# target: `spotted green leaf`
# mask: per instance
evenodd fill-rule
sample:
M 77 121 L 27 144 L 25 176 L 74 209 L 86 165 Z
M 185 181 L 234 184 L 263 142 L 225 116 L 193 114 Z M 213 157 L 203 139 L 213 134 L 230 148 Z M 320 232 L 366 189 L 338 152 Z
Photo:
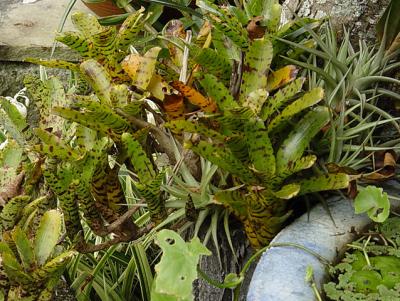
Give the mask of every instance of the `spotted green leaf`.
M 215 202 L 229 208 L 231 210 L 232 210 L 235 215 L 240 218 L 245 218 L 247 215 L 247 205 L 246 198 L 245 194 L 241 191 L 237 189 L 232 189 L 230 190 L 225 190 L 217 191 L 214 196 Z
M 85 78 L 90 84 L 100 101 L 105 104 L 111 104 L 110 96 L 111 86 L 111 80 L 110 76 L 101 64 L 96 61 L 92 59 L 83 61 L 80 66 L 80 70 Z
M 16 106 L 13 105 L 9 100 L 4 97 L 0 97 L 0 109 L 4 110 L 8 117 L 16 128 L 20 131 L 22 131 L 27 125 L 27 124 L 24 117 L 19 111 Z
M 4 231 L 5 230 L 11 230 L 22 216 L 22 211 L 27 204 L 28 204 L 30 200 L 30 196 L 17 196 L 8 201 L 7 203 L 2 210 L 0 214 L 0 220 Z
M 74 25 L 86 38 L 90 38 L 93 35 L 100 33 L 103 29 L 103 28 L 99 23 L 96 17 L 90 14 L 89 14 L 82 12 L 76 12 L 72 14 L 71 18 Z
M 66 69 L 74 71 L 79 71 L 79 65 L 67 61 L 56 59 L 49 60 L 33 58 L 26 58 L 25 61 L 31 63 L 40 65 L 51 68 L 55 68 Z
M 240 93 L 240 102 L 245 102 L 249 94 L 260 89 L 266 89 L 267 85 L 267 74 L 268 74 L 273 55 L 273 50 L 271 41 L 266 38 L 261 39 L 257 39 L 252 42 L 246 53 L 244 62 L 243 67 L 243 71 L 241 88 Z
M 36 262 L 35 257 L 31 243 L 26 234 L 21 228 L 17 227 L 12 231 L 12 238 L 15 244 L 22 265 L 25 271 L 28 271 L 35 267 Z
M 348 187 L 351 179 L 349 175 L 342 173 L 338 173 L 334 174 L 326 174 L 321 176 L 317 176 L 302 180 L 296 182 L 301 186 L 299 195 L 309 194 L 308 193 L 330 190 L 344 189 Z
M 314 155 L 308 155 L 288 164 L 285 168 L 278 170 L 277 177 L 283 180 L 284 179 L 302 170 L 307 169 L 313 166 L 317 159 L 318 158 Z
M 164 125 L 165 127 L 170 129 L 174 132 L 180 133 L 181 132 L 186 132 L 190 133 L 203 135 L 209 138 L 216 139 L 222 141 L 224 141 L 225 137 L 218 132 L 209 128 L 204 125 L 186 120 L 175 120 L 169 122 Z
M 16 283 L 21 284 L 28 284 L 32 283 L 32 277 L 28 273 L 24 272 L 23 268 L 16 258 L 14 254 L 10 252 L 4 252 L 1 254 L 2 260 L 2 265 L 7 276 L 10 280 Z
M 78 52 L 84 57 L 93 57 L 94 55 L 93 50 L 93 46 L 90 40 L 89 40 L 82 34 L 78 32 L 72 32 L 68 31 L 70 32 L 64 32 L 60 34 L 56 37 L 56 40 L 64 44 L 74 50 Z
M 66 265 L 77 253 L 75 250 L 71 250 L 63 253 L 53 258 L 49 261 L 43 266 L 39 268 L 34 270 L 32 274 L 32 278 L 38 281 L 41 281 L 46 280 L 50 278 L 54 275 L 58 275 L 59 273 L 65 269 Z
M 278 174 L 291 169 L 294 164 L 303 156 L 304 151 L 309 144 L 311 140 L 329 120 L 329 112 L 327 107 L 318 107 L 309 112 L 297 123 L 295 128 L 284 141 L 277 151 L 276 160 Z
M 227 58 L 219 54 L 215 50 L 208 48 L 201 48 L 193 46 L 189 48 L 191 48 L 192 54 L 194 53 L 193 58 L 194 62 L 198 64 L 203 67 L 208 74 L 211 74 L 218 78 L 222 83 L 228 84 L 231 76 L 232 68 L 230 63 Z
M 246 183 L 253 183 L 257 181 L 253 173 L 236 158 L 229 149 L 220 144 L 215 144 L 204 141 L 200 141 L 196 144 L 188 142 L 184 145 L 191 149 L 206 159 L 213 163 L 217 165 L 221 168 L 231 173 L 236 176 L 242 178 L 240 179 Z
M 139 9 L 134 13 L 129 15 L 127 19 L 123 23 L 118 33 L 117 37 L 117 41 L 116 45 L 118 49 L 122 51 L 126 51 L 131 43 L 132 44 L 134 38 L 139 34 L 143 27 L 145 23 L 143 19 L 144 15 L 144 9 Z
M 165 172 L 160 172 L 154 179 L 149 182 L 145 184 L 139 183 L 137 186 L 138 190 L 143 198 L 144 198 L 147 204 L 151 219 L 155 224 L 159 224 L 165 220 L 167 216 L 167 212 L 165 208 L 165 200 L 160 192 L 160 188 L 162 184 L 165 177 Z
M 242 105 L 249 108 L 255 115 L 259 115 L 260 112 L 269 94 L 268 94 L 267 90 L 263 89 L 259 89 L 257 90 L 252 92 L 248 95 L 247 95 L 246 99 Z
M 248 34 L 242 25 L 240 21 L 231 11 L 227 9 L 221 8 L 207 0 L 197 0 L 195 4 L 206 12 L 206 17 L 211 21 L 215 28 L 221 32 L 230 39 L 234 43 L 238 46 L 245 49 L 248 45 Z
M 146 153 L 141 145 L 132 135 L 128 133 L 124 133 L 121 138 L 122 141 L 127 151 L 127 154 L 141 182 L 145 183 L 149 183 L 154 179 L 156 174 L 153 168 L 152 162 L 151 162 Z
M 256 171 L 264 174 L 268 177 L 272 177 L 275 173 L 276 167 L 275 157 L 273 148 L 272 144 L 268 135 L 267 129 L 264 124 L 263 120 L 250 120 L 245 124 L 244 131 L 245 136 L 247 140 L 247 145 L 251 162 L 253 166 Z
M 221 111 L 225 111 L 231 109 L 239 107 L 237 103 L 233 98 L 228 89 L 218 79 L 218 78 L 211 74 L 205 74 L 203 78 L 199 82 L 208 94 L 208 96 L 212 98 L 216 103 L 218 107 Z
M 93 42 L 93 46 L 96 51 L 97 55 L 99 59 L 105 57 L 111 61 L 115 61 L 115 57 L 116 31 L 116 27 L 114 26 L 111 26 L 107 27 L 103 27 L 103 30 L 100 32 L 91 36 L 91 41 Z
M 33 149 L 38 152 L 45 154 L 51 157 L 60 159 L 65 160 L 71 159 L 72 160 L 77 160 L 80 158 L 80 154 L 79 154 L 66 144 L 59 138 L 53 134 L 48 132 L 45 130 L 38 128 L 34 130 L 35 135 L 40 138 L 43 143 L 42 144 L 33 146 Z
M 276 112 L 284 106 L 298 93 L 299 93 L 303 85 L 305 78 L 298 78 L 292 82 L 276 92 L 273 96 L 268 98 L 261 110 L 260 117 L 264 120 L 268 119 L 272 114 Z
M 324 92 L 322 88 L 317 87 L 312 90 L 301 97 L 283 109 L 281 113 L 279 114 L 269 123 L 268 128 L 269 131 L 273 131 L 277 129 L 281 125 L 287 121 L 292 117 L 305 109 L 310 107 L 316 104 L 321 101 L 324 95 Z
M 293 183 L 294 184 L 289 184 L 284 186 L 278 191 L 273 193 L 276 197 L 282 199 L 286 199 L 284 200 L 290 199 L 296 196 L 299 192 L 301 187 L 300 186 L 299 184 Z

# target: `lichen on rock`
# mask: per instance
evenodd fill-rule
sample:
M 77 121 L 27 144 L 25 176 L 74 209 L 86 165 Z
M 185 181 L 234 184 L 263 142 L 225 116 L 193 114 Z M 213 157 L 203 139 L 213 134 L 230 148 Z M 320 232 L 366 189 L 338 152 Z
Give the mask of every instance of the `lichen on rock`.
M 371 42 L 375 42 L 375 26 L 380 17 L 390 1 L 388 0 L 304 0 L 285 0 L 283 4 L 283 11 L 284 21 L 292 19 L 296 16 L 301 17 L 308 17 L 317 18 L 330 17 L 332 23 L 340 35 L 343 31 L 343 25 L 350 33 L 352 40 L 356 41 L 360 38 L 363 38 Z

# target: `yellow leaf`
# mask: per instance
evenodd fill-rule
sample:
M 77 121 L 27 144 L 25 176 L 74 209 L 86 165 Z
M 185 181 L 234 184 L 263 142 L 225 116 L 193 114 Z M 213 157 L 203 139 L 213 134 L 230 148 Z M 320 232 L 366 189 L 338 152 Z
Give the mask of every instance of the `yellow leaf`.
M 129 55 L 125 58 L 121 64 L 125 72 L 130 76 L 132 80 L 132 84 L 136 86 L 141 89 L 145 90 L 149 85 L 155 71 L 156 61 L 158 54 L 161 49 L 160 47 L 152 47 L 143 57 L 138 54 L 133 54 Z
M 147 87 L 147 91 L 148 91 L 155 97 L 160 100 L 163 100 L 164 98 L 165 91 L 169 91 L 172 89 L 163 79 L 160 75 L 156 74 L 154 74 L 149 83 Z
M 298 69 L 293 65 L 288 65 L 276 71 L 272 71 L 268 77 L 267 86 L 267 90 L 270 91 L 275 90 L 287 84 L 295 79 L 296 79 L 297 73 L 298 73 Z
M 182 95 L 172 94 L 166 94 L 163 103 L 163 107 L 168 116 L 169 119 L 174 120 L 180 119 L 184 119 L 184 113 L 185 109 L 184 100 Z

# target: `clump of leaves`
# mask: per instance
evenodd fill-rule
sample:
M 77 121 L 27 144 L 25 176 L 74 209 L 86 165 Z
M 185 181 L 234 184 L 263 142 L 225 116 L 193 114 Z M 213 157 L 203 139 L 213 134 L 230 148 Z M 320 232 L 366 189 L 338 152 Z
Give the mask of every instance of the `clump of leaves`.
M 330 300 L 340 300 L 344 301 L 357 300 L 398 300 L 400 297 L 400 258 L 399 247 L 400 219 L 396 217 L 387 219 L 383 224 L 377 226 L 376 231 L 365 236 L 349 245 L 350 249 L 346 254 L 342 262 L 330 269 L 330 274 L 335 280 L 324 285 L 324 289 Z
M 276 234 L 281 225 L 290 214 L 287 210 L 287 200 L 306 193 L 324 190 L 346 188 L 350 177 L 343 173 L 322 175 L 301 180 L 290 180 L 291 175 L 311 167 L 317 158 L 313 155 L 302 156 L 310 141 L 329 120 L 328 108 L 317 107 L 305 114 L 301 114 L 302 110 L 309 109 L 323 98 L 323 89 L 317 88 L 305 93 L 300 93 L 304 79 L 295 79 L 297 71 L 287 72 L 269 72 L 270 66 L 273 56 L 273 49 L 271 41 L 268 37 L 251 41 L 245 54 L 241 86 L 237 102 L 228 90 L 215 76 L 208 74 L 201 77 L 199 81 L 208 95 L 208 100 L 198 92 L 182 83 L 174 85 L 188 98 L 197 98 L 203 110 L 212 113 L 194 120 L 177 120 L 169 122 L 167 126 L 174 131 L 179 132 L 183 131 L 193 134 L 186 141 L 186 146 L 232 175 L 232 180 L 236 187 L 220 191 L 215 194 L 216 201 L 228 207 L 243 222 L 249 239 L 255 248 L 263 246 Z M 296 129 L 289 124 L 289 119 L 299 117 Z M 279 90 L 285 83 L 287 86 Z
M 396 90 L 388 88 L 388 84 L 399 85 L 400 81 L 390 75 L 399 65 L 397 58 L 399 52 L 398 45 L 394 41 L 390 52 L 385 49 L 386 36 L 382 38 L 381 44 L 376 47 L 367 45 L 363 40 L 356 46 L 352 45 L 348 32 L 346 30 L 342 42 L 338 45 L 336 33 L 328 21 L 316 31 L 307 29 L 312 36 L 317 45 L 317 49 L 312 48 L 280 38 L 278 40 L 306 53 L 297 59 L 283 55 L 285 61 L 305 68 L 304 74 L 308 75 L 308 83 L 310 87 L 323 87 L 326 93 L 326 104 L 331 108 L 330 113 L 331 124 L 320 144 L 318 151 L 321 157 L 326 157 L 326 161 L 358 170 L 365 167 L 378 171 L 370 178 L 381 179 L 391 177 L 395 174 L 386 175 L 379 171 L 379 167 L 375 166 L 373 154 L 382 151 L 387 152 L 398 149 L 398 138 L 400 130 L 398 123 L 398 118 L 393 117 L 390 112 L 382 108 L 380 100 L 391 99 L 396 102 L 400 97 Z M 392 28 L 389 23 L 386 28 Z M 383 29 L 381 25 L 381 34 L 383 34 Z M 391 138 L 387 133 L 392 134 Z
M 20 223 L 9 231 L 3 232 L 2 240 L 0 243 L 2 281 L 0 286 L 3 294 L 3 299 L 6 295 L 8 300 L 52 300 L 52 293 L 60 278 L 68 262 L 77 253 L 74 250 L 62 252 L 56 248 L 61 232 L 62 219 L 61 213 L 55 210 L 50 210 L 43 214 L 34 235 L 32 235 L 28 216 L 23 216 L 25 223 Z M 1 220 L 4 227 L 9 225 L 11 221 L 15 222 L 16 215 L 10 215 L 12 205 L 23 204 L 30 197 L 16 197 L 10 201 L 1 213 Z M 24 214 L 28 213 L 24 208 Z

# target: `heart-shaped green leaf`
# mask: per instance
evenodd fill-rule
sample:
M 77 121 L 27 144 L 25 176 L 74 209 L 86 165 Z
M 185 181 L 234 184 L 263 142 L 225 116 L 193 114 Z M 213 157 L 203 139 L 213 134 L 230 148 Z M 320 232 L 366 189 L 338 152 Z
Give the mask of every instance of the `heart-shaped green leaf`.
M 382 191 L 384 189 L 373 186 L 368 186 L 361 190 L 358 194 L 354 201 L 355 213 L 358 214 L 366 212 L 371 219 L 376 222 L 382 222 L 386 220 L 389 215 L 390 203 L 387 194 Z

